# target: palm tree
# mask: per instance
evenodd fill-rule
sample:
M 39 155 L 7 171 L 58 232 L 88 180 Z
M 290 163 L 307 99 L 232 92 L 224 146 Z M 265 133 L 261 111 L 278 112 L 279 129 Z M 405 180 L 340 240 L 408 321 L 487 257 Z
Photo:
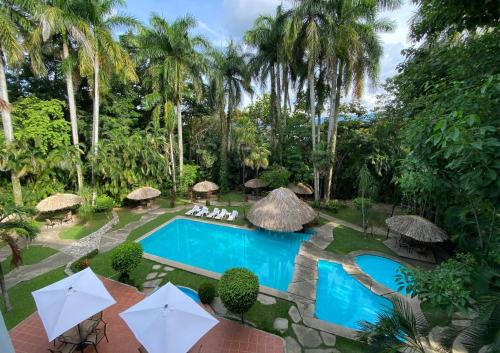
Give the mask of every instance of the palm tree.
M 12 125 L 12 121 L 10 113 L 10 106 L 6 76 L 7 66 L 19 64 L 23 61 L 25 48 L 22 41 L 22 29 L 16 19 L 21 15 L 15 11 L 20 8 L 16 2 L 7 2 L 3 1 L 0 6 L 0 98 L 3 102 L 1 111 L 2 117 L 2 122 L 6 143 L 11 146 L 14 142 L 14 134 Z M 11 180 L 13 191 L 14 201 L 16 205 L 22 205 L 23 203 L 20 180 L 16 172 L 12 169 L 11 174 Z
M 258 177 L 260 169 L 265 169 L 269 166 L 269 162 L 268 158 L 270 154 L 267 144 L 261 144 L 253 147 L 249 154 L 244 161 L 245 165 L 256 171 L 257 178 Z
M 134 65 L 125 49 L 113 38 L 113 30 L 120 27 L 126 27 L 130 28 L 138 25 L 138 23 L 133 17 L 117 15 L 117 8 L 125 4 L 124 0 L 93 0 L 89 1 L 78 1 L 75 10 L 82 14 L 82 17 L 89 23 L 94 54 L 92 58 L 91 67 L 86 66 L 83 70 L 89 78 L 93 88 L 92 92 L 93 104 L 92 139 L 92 171 L 93 203 L 96 197 L 95 162 L 98 155 L 99 131 L 99 118 L 101 91 L 108 89 L 106 77 L 112 74 L 116 74 L 120 78 L 134 82 L 138 79 L 136 74 Z
M 365 322 L 361 323 L 361 332 L 358 336 L 360 340 L 369 344 L 367 348 L 367 353 L 393 353 L 397 352 L 434 353 L 447 352 L 444 348 L 431 343 L 429 339 L 430 328 L 423 314 L 414 312 L 408 302 L 405 299 L 397 298 L 392 300 L 393 304 L 393 309 L 382 312 L 378 317 L 376 324 Z
M 175 161 L 173 149 L 174 144 L 173 141 L 173 132 L 175 128 L 176 119 L 173 105 L 170 101 L 166 101 L 164 108 L 164 119 L 165 127 L 167 131 L 168 135 L 169 157 L 170 157 L 171 171 L 173 187 L 172 189 L 174 194 L 176 193 L 176 182 Z
M 74 85 L 73 80 L 73 72 L 76 60 L 78 62 L 78 56 L 74 55 L 70 57 L 70 51 L 71 43 L 78 45 L 81 52 L 80 55 L 88 60 L 93 56 L 91 41 L 89 37 L 90 31 L 88 24 L 79 15 L 74 6 L 75 1 L 59 0 L 49 0 L 44 5 L 39 16 L 39 31 L 45 41 L 52 37 L 60 49 L 60 55 L 62 59 L 62 67 L 65 74 L 70 119 L 73 144 L 79 153 L 79 140 L 77 116 Z M 76 166 L 78 190 L 81 192 L 83 188 L 83 175 L 81 166 L 81 162 L 77 162 Z
M 13 238 L 12 233 L 18 232 L 20 234 L 24 237 L 31 240 L 38 234 L 39 229 L 25 218 L 26 215 L 31 214 L 31 210 L 25 208 L 15 207 L 0 208 L 0 238 L 7 243 L 11 250 L 12 254 L 11 265 L 15 267 L 22 263 L 22 255 L 15 239 Z M 0 261 L 0 288 L 7 311 L 11 310 L 12 308 L 5 283 L 4 275 L 2 266 Z
M 223 190 L 228 188 L 228 165 L 229 131 L 233 115 L 236 108 L 241 102 L 243 91 L 252 92 L 251 84 L 251 77 L 247 62 L 247 56 L 242 52 L 240 47 L 231 41 L 223 51 L 213 49 L 210 53 L 211 64 L 210 77 L 210 88 L 211 98 L 218 112 L 221 126 L 220 162 L 219 175 L 219 184 Z M 227 114 L 225 113 L 227 108 Z

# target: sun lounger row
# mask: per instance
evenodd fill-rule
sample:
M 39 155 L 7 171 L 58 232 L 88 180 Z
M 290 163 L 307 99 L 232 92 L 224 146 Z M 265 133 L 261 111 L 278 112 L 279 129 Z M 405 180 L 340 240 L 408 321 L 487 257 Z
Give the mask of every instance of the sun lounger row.
M 227 216 L 227 220 L 231 222 L 235 220 L 238 216 L 238 211 L 236 210 L 229 212 L 225 209 L 221 210 L 217 207 L 210 211 L 208 207 L 204 206 L 202 207 L 195 205 L 192 209 L 184 213 L 189 216 L 202 217 L 210 218 L 220 220 L 224 220 Z

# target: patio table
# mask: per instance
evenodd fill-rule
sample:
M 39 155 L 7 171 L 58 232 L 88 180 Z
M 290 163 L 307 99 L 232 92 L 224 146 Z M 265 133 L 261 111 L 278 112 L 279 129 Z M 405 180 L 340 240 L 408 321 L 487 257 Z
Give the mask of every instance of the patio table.
M 66 343 L 73 344 L 77 346 L 77 351 L 83 352 L 87 345 L 85 343 L 90 334 L 94 331 L 99 323 L 99 321 L 88 319 L 67 331 L 59 337 L 59 341 Z

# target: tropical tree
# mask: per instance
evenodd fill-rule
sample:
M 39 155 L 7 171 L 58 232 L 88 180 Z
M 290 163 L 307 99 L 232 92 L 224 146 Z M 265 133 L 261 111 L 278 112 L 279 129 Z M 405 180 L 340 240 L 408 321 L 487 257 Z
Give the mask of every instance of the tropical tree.
M 219 114 L 221 132 L 220 153 L 219 183 L 222 189 L 227 189 L 228 185 L 228 161 L 229 139 L 229 131 L 231 123 L 235 110 L 242 100 L 243 91 L 252 92 L 251 84 L 251 78 L 247 63 L 247 56 L 241 50 L 232 40 L 224 50 L 211 50 L 210 55 L 211 64 L 210 77 L 210 91 L 212 96 L 212 100 Z
M 0 208 L 0 238 L 7 243 L 11 250 L 12 255 L 11 262 L 12 267 L 16 267 L 22 263 L 22 254 L 14 237 L 14 233 L 31 240 L 36 236 L 39 230 L 35 225 L 25 217 L 32 213 L 30 209 L 21 207 L 16 207 L 8 206 Z M 11 310 L 12 308 L 6 286 L 1 261 L 0 264 L 0 288 L 7 311 Z
M 244 161 L 245 165 L 256 171 L 257 177 L 258 177 L 260 169 L 266 169 L 269 165 L 269 159 L 270 152 L 268 148 L 267 144 L 262 144 L 254 146 Z
M 75 7 L 75 1 L 57 0 L 47 0 L 41 8 L 38 15 L 39 25 L 37 31 L 42 37 L 44 42 L 52 38 L 54 43 L 58 47 L 60 52 L 54 55 L 62 59 L 61 66 L 65 75 L 72 138 L 73 144 L 79 153 L 80 152 L 77 114 L 73 73 L 80 61 L 90 61 L 93 55 L 93 48 L 91 44 L 90 29 L 88 22 L 84 21 Z M 76 165 L 77 183 L 79 191 L 82 191 L 84 180 L 81 164 L 79 161 Z M 76 50 L 81 51 L 78 56 Z
M 91 33 L 90 37 L 93 48 L 93 56 L 91 61 L 92 67 L 87 67 L 83 69 L 84 73 L 88 76 L 92 86 L 93 109 L 92 118 L 92 151 L 91 149 L 92 172 L 93 202 L 98 194 L 96 194 L 95 161 L 98 155 L 100 99 L 102 93 L 109 89 L 106 85 L 110 82 L 109 77 L 113 74 L 124 80 L 137 81 L 137 77 L 133 63 L 127 52 L 113 37 L 113 30 L 121 27 L 130 28 L 138 25 L 137 21 L 132 17 L 117 14 L 117 8 L 125 4 L 124 0 L 94 0 L 92 1 L 78 2 L 75 11 L 81 13 L 84 19 L 90 25 Z

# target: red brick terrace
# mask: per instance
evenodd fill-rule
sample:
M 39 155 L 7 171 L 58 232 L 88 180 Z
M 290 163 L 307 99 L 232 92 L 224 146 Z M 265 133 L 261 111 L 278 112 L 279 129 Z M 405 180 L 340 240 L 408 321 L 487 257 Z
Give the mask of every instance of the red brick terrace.
M 281 338 L 252 328 L 243 326 L 238 323 L 224 319 L 218 318 L 220 322 L 210 331 L 191 349 L 190 353 L 284 353 L 284 343 Z M 131 287 L 112 280 L 101 278 L 104 284 L 117 303 L 104 311 L 103 318 L 108 324 L 107 331 L 109 343 L 104 340 L 99 343 L 98 347 L 99 353 L 137 353 L 140 345 L 126 324 L 118 315 L 120 313 L 144 298 L 144 294 Z M 48 339 L 37 312 L 35 312 L 14 328 L 10 332 L 16 353 L 48 353 L 47 348 L 53 347 Z M 85 349 L 85 352 L 93 353 L 94 349 L 90 346 Z

